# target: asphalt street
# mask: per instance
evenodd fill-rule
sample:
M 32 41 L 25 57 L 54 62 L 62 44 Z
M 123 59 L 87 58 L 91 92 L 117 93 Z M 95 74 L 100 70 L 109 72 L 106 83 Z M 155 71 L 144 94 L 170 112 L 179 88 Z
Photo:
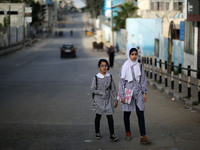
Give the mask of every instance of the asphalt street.
M 123 121 L 123 115 L 120 104 L 116 109 L 114 114 L 115 134 L 120 138 L 118 142 L 113 142 L 109 141 L 109 132 L 106 117 L 102 117 L 101 124 L 101 133 L 103 137 L 101 140 L 96 140 L 94 132 L 94 118 L 95 114 L 92 110 L 92 97 L 90 91 L 91 80 L 98 71 L 97 63 L 100 58 L 108 58 L 106 51 L 93 51 L 92 48 L 93 37 L 85 36 L 83 28 L 88 19 L 88 15 L 79 13 L 65 15 L 65 19 L 59 29 L 64 31 L 63 37 L 55 37 L 54 34 L 42 39 L 30 47 L 25 47 L 24 49 L 8 55 L 0 60 L 0 150 L 198 150 L 200 141 L 200 116 L 199 112 L 187 110 L 181 102 L 172 101 L 170 97 L 163 93 L 161 93 L 148 85 L 148 92 L 145 112 L 147 135 L 152 141 L 152 145 L 141 145 L 137 119 L 135 112 L 132 113 L 131 122 L 131 127 L 133 138 L 131 141 L 125 141 L 124 137 L 125 135 Z M 73 43 L 77 48 L 77 58 L 60 58 L 60 53 L 59 49 L 63 43 Z M 113 76 L 117 88 L 120 68 L 127 56 L 120 54 L 116 54 L 114 67 L 109 71 Z M 70 37 L 70 30 L 73 30 L 73 37 Z

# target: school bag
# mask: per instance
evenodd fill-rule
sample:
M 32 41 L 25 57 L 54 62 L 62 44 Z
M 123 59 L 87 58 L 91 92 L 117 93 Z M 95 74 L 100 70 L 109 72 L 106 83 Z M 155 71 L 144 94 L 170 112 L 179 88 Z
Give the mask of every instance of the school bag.
M 112 75 L 110 73 L 111 80 L 109 88 L 111 89 L 112 81 Z M 97 85 L 98 87 L 97 80 L 97 76 L 95 75 L 96 87 L 96 91 L 97 89 Z M 92 97 L 94 100 L 94 95 L 96 94 L 92 93 Z

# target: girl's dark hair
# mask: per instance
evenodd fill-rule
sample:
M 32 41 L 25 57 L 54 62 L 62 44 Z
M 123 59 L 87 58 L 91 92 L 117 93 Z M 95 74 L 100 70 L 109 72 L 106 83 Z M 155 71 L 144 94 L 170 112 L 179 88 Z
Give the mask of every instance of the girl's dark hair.
M 104 62 L 108 65 L 108 69 L 107 70 L 111 69 L 110 68 L 110 66 L 107 60 L 105 59 L 100 59 L 98 63 L 98 67 L 100 67 L 101 63 Z
M 136 51 L 138 54 L 138 50 L 135 48 L 131 48 L 129 52 L 129 57 L 133 51 Z

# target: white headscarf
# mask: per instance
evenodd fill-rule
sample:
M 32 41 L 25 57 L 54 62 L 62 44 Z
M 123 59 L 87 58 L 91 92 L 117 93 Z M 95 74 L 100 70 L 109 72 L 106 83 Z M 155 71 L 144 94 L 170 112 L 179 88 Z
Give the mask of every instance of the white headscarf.
M 121 79 L 122 78 L 128 81 L 129 82 L 133 81 L 132 71 L 131 69 L 133 66 L 136 81 L 139 83 L 140 81 L 141 72 L 140 69 L 140 64 L 138 62 L 138 57 L 136 61 L 132 61 L 130 58 L 130 50 L 133 48 L 134 48 L 138 51 L 136 47 L 132 47 L 131 47 L 128 52 L 128 60 L 126 60 L 122 67 L 121 75 Z

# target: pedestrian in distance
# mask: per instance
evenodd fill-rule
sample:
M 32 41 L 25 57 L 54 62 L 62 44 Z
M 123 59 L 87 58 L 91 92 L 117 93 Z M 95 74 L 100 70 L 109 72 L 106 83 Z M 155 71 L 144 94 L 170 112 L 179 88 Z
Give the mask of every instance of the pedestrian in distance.
M 117 97 L 117 92 L 115 84 L 113 78 L 112 80 L 112 75 L 107 72 L 108 71 L 110 67 L 108 61 L 105 59 L 100 59 L 98 63 L 98 67 L 100 72 L 97 74 L 95 76 L 92 81 L 91 90 L 91 91 L 93 95 L 93 110 L 94 110 L 96 114 L 95 119 L 95 127 L 96 139 L 101 139 L 102 137 L 100 133 L 100 122 L 102 115 L 106 115 L 108 123 L 110 135 L 110 140 L 113 141 L 117 141 L 118 139 L 119 138 L 115 136 L 114 131 L 114 121 L 113 119 L 114 107 L 116 108 L 118 104 Z
M 115 47 L 116 49 L 117 54 L 119 51 L 119 46 L 117 42 Z
M 126 135 L 125 134 L 125 138 L 127 141 L 131 140 L 130 120 L 130 116 L 132 111 L 136 111 L 140 132 L 141 137 L 140 142 L 142 144 L 148 144 L 152 142 L 147 138 L 146 133 L 145 124 L 144 111 L 145 107 L 143 103 L 147 101 L 146 95 L 147 91 L 146 84 L 146 76 L 143 67 L 139 62 L 138 64 L 138 51 L 136 47 L 133 47 L 129 49 L 129 55 L 128 60 L 125 61 L 121 68 L 119 83 L 119 95 L 121 99 L 122 105 L 122 110 L 124 114 L 123 117 Z M 129 89 L 133 90 L 133 93 L 130 104 L 125 103 L 125 95 L 126 97 L 125 89 Z
M 57 33 L 58 34 L 56 30 L 55 32 L 55 37 L 57 37 Z
M 108 49 L 108 53 L 110 66 L 112 68 L 114 66 L 114 62 L 115 50 L 113 46 L 111 45 Z
M 137 46 L 138 54 L 138 62 L 141 63 L 141 51 L 139 46 Z
M 71 29 L 70 34 L 71 38 L 73 35 L 73 31 Z

